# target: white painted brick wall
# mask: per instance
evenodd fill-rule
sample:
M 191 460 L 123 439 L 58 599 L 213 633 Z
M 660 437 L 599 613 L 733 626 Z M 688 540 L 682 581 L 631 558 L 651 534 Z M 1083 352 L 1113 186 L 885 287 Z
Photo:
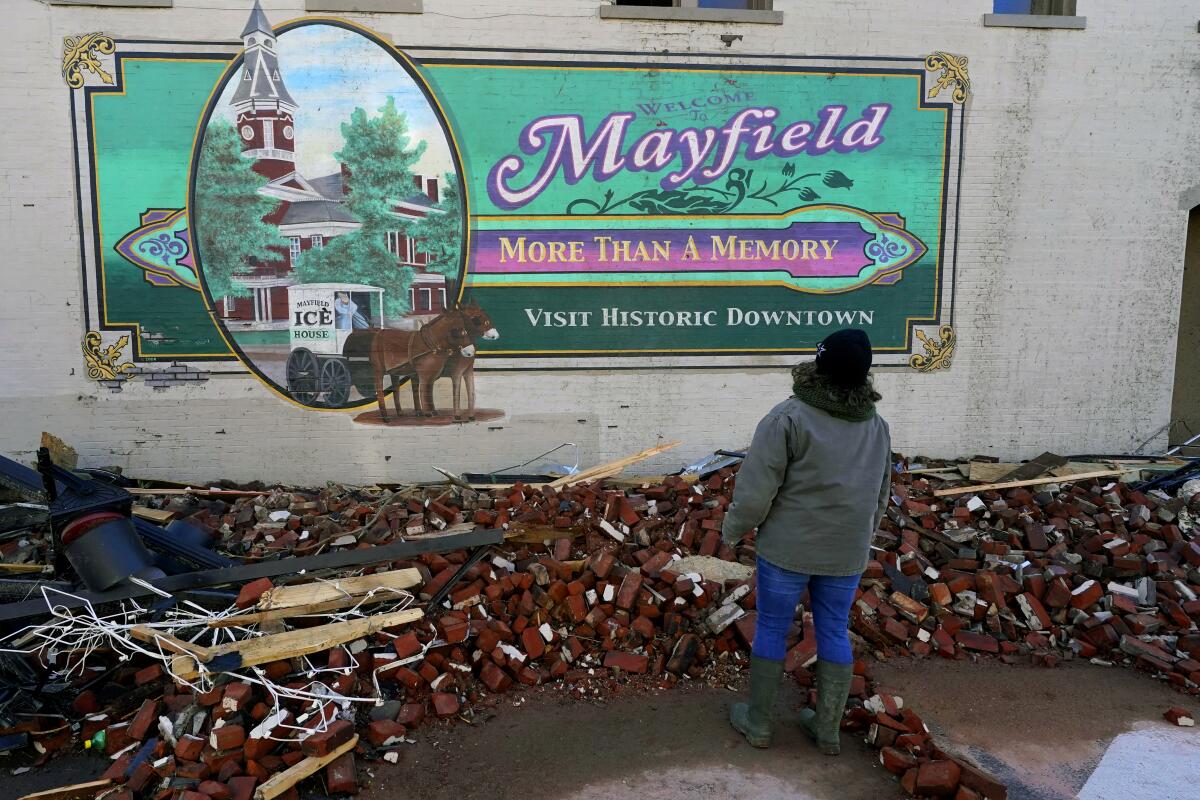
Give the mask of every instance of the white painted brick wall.
M 1086 31 L 983 28 L 988 0 L 776 0 L 784 26 L 600 21 L 597 0 L 426 0 L 424 15 L 353 15 L 401 44 L 723 52 L 720 33 L 742 33 L 734 52 L 911 56 L 942 50 L 969 55 L 974 94 L 967 118 L 958 263 L 957 353 L 952 370 L 932 375 L 895 371 L 877 376 L 898 450 L 914 454 L 1026 457 L 1046 449 L 1067 453 L 1128 451 L 1168 423 L 1186 214 L 1177 208 L 1179 193 L 1200 184 L 1197 0 L 1085 0 Z M 88 465 L 118 464 L 141 475 L 193 480 L 262 478 L 305 482 L 432 478 L 428 465 L 480 471 L 512 464 L 563 441 L 577 442 L 588 464 L 677 437 L 687 444 L 646 466 L 670 469 L 716 448 L 743 446 L 761 414 L 789 392 L 784 371 L 724 371 L 479 374 L 479 404 L 507 410 L 504 420 L 462 427 L 384 430 L 354 426 L 348 414 L 308 413 L 276 399 L 250 377 L 217 377 L 198 387 L 155 392 L 138 380 L 115 395 L 83 376 L 80 275 L 67 92 L 59 73 L 62 36 L 100 30 L 119 37 L 228 39 L 245 21 L 248 0 L 177 0 L 170 10 L 47 7 L 36 0 L 4 0 L 6 46 L 0 49 L 0 330 L 0 452 L 28 460 L 43 428 L 72 442 Z M 303 15 L 302 0 L 263 0 L 275 23 Z

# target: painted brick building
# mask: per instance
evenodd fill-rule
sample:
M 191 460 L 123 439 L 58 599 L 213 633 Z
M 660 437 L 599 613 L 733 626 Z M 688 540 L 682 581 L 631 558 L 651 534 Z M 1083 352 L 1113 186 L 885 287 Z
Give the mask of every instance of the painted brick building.
M 272 23 L 312 13 L 344 16 L 403 48 L 507 47 L 519 62 L 527 51 L 682 53 L 749 66 L 772 55 L 882 57 L 949 51 L 969 57 L 971 99 L 962 138 L 954 323 L 957 343 L 951 368 L 925 374 L 901 367 L 878 370 L 876 378 L 897 449 L 911 455 L 1029 457 L 1046 450 L 1069 454 L 1152 451 L 1200 426 L 1196 399 L 1200 206 L 1200 76 L 1194 68 L 1200 6 L 1188 0 L 1135 4 L 1120 0 L 1080 1 L 1077 18 L 995 19 L 991 0 L 778 0 L 753 10 L 623 7 L 596 0 L 263 0 Z M 0 177 L 0 235 L 7 262 L 0 274 L 0 333 L 10 346 L 0 386 L 0 451 L 28 461 L 43 428 L 74 444 L 86 465 L 120 464 L 138 475 L 196 481 L 217 478 L 360 482 L 431 478 L 430 463 L 451 470 L 486 470 L 517 463 L 568 440 L 579 445 L 586 463 L 619 457 L 661 441 L 679 439 L 687 444 L 645 465 L 646 470 L 669 470 L 720 447 L 742 447 L 759 418 L 791 388 L 786 369 L 699 366 L 667 372 L 665 359 L 647 359 L 641 367 L 535 372 L 492 371 L 481 359 L 476 380 L 481 403 L 506 411 L 505 418 L 484 425 L 399 429 L 358 427 L 349 414 L 312 412 L 273 397 L 235 361 L 195 362 L 179 355 L 179 378 L 124 380 L 118 392 L 88 377 L 80 346 L 87 318 L 96 329 L 96 280 L 80 277 L 93 253 L 113 249 L 110 234 L 83 236 L 89 217 L 86 148 L 73 158 L 75 137 L 65 112 L 73 90 L 64 85 L 64 38 L 99 31 L 151 51 L 173 41 L 202 42 L 228 60 L 250 9 L 244 0 L 13 0 L 5 6 L 10 45 L 0 52 Z M 295 216 L 280 229 L 308 246 L 339 224 L 335 175 L 308 179 L 324 212 Z M 122 358 L 172 335 L 168 319 L 159 332 L 133 333 Z M 253 144 L 283 150 L 286 102 L 279 94 L 274 148 L 254 130 Z M 138 361 L 139 369 L 163 372 L 174 362 Z M 105 328 L 102 343 L 116 346 L 118 331 Z M 87 86 L 104 88 L 97 74 L 83 72 Z M 115 306 L 109 326 L 128 321 Z M 396 241 L 398 259 L 414 244 Z

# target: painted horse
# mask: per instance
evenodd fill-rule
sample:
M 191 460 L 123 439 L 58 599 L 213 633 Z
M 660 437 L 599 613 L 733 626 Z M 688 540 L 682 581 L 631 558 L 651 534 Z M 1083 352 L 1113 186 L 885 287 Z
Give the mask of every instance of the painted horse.
M 465 306 L 446 310 L 416 331 L 385 329 L 375 333 L 370 348 L 370 361 L 375 377 L 375 389 L 382 419 L 387 422 L 386 397 L 388 389 L 383 379 L 390 374 L 393 378 L 391 389 L 397 417 L 402 413 L 399 398 L 400 377 L 407 376 L 411 378 L 416 415 L 431 416 L 435 413 L 432 394 L 434 381 L 445 372 L 446 362 L 453 358 L 474 360 L 474 341 L 479 338 L 494 339 L 499 337 L 489 317 L 474 302 Z M 455 383 L 455 411 L 458 415 L 458 387 Z M 470 390 L 473 396 L 473 374 Z
M 453 353 L 447 358 L 441 372 L 433 378 L 433 382 L 444 377 L 450 378 L 452 382 L 453 412 L 455 421 L 461 421 L 463 417 L 461 406 L 461 389 L 465 387 L 467 398 L 467 419 L 475 421 L 475 398 L 474 375 L 475 349 L 473 345 Z M 466 316 L 466 322 L 471 333 L 477 338 L 494 341 L 500 336 L 489 316 L 473 301 L 460 308 Z M 417 396 L 417 382 L 413 381 L 414 403 Z

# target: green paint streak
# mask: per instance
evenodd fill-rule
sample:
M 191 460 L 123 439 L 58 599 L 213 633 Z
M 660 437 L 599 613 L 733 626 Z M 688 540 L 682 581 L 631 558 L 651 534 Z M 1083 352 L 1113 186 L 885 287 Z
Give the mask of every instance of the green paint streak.
M 140 225 L 140 214 L 151 208 L 177 209 L 186 206 L 193 138 L 208 95 L 226 65 L 219 61 L 182 61 L 160 62 L 130 59 L 124 62 L 124 94 L 95 94 L 93 112 L 104 294 L 104 316 L 109 323 L 139 323 L 143 332 L 165 336 L 164 342 L 141 340 L 140 347 L 144 356 L 173 357 L 188 355 L 226 356 L 230 353 L 210 317 L 200 293 L 185 287 L 156 287 L 146 282 L 143 272 L 112 249 L 123 236 Z

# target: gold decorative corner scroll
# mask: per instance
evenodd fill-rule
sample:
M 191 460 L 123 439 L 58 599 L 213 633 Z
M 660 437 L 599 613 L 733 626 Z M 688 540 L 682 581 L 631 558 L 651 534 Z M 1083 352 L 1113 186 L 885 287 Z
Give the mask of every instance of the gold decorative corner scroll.
M 113 346 L 102 347 L 102 335 L 95 331 L 88 331 L 83 338 L 82 350 L 87 368 L 88 377 L 93 380 L 127 380 L 130 376 L 125 373 L 136 368 L 132 362 L 120 363 L 123 356 L 122 350 L 129 344 L 129 335 L 122 335 Z
M 925 64 L 926 70 L 932 72 L 941 72 L 928 94 L 928 99 L 934 99 L 942 90 L 953 87 L 952 98 L 954 102 L 960 104 L 964 103 L 971 93 L 971 86 L 967 66 L 969 58 L 941 51 L 936 51 L 926 57 Z
M 925 349 L 925 354 L 913 354 L 909 361 L 909 366 L 920 372 L 927 373 L 950 367 L 956 344 L 956 335 L 952 325 L 944 324 L 939 328 L 938 337 L 936 341 L 919 329 L 915 329 L 915 334 Z
M 62 74 L 67 86 L 73 89 L 81 88 L 85 82 L 83 71 L 90 71 L 106 84 L 114 84 L 114 77 L 103 68 L 97 54 L 108 55 L 115 53 L 115 41 L 103 33 L 95 32 L 81 35 L 77 37 L 64 37 L 63 42 Z

